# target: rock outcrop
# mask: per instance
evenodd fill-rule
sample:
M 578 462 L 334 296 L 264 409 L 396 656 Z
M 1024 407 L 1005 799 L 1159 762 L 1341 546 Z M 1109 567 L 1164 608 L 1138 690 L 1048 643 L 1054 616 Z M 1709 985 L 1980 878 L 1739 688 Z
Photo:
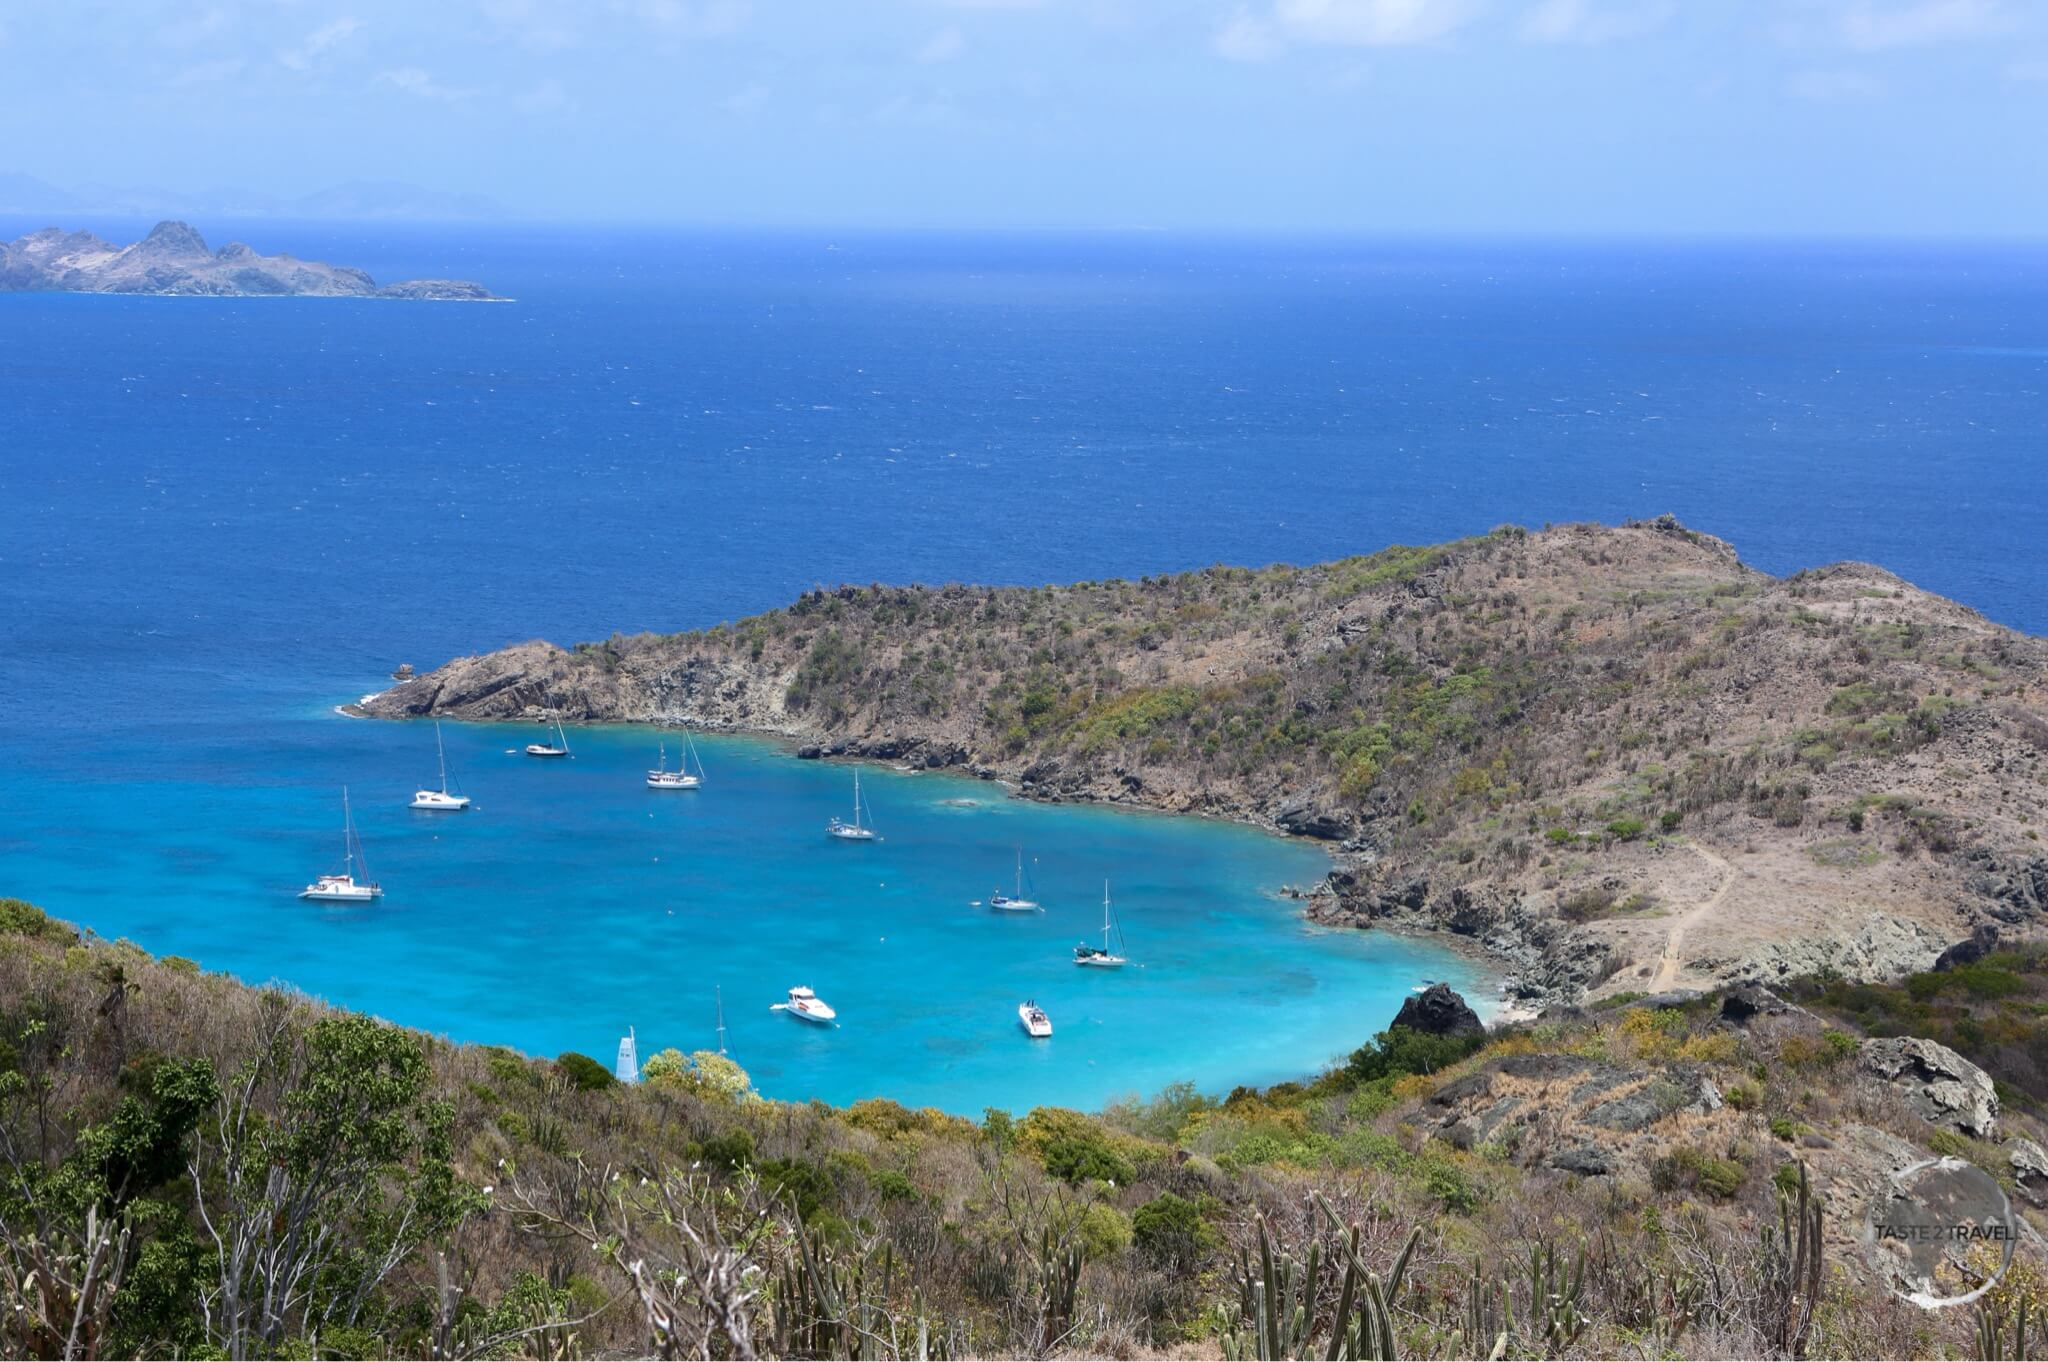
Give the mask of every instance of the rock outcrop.
M 1462 1036 L 1483 1034 L 1485 1028 L 1480 1018 L 1461 996 L 1447 984 L 1439 982 L 1431 985 L 1419 994 L 1412 994 L 1406 998 L 1393 1022 L 1394 1026 L 1441 1036 Z
M 264 256 L 239 241 L 212 252 L 198 232 L 182 221 L 160 222 L 144 239 L 123 249 L 89 232 L 65 232 L 51 227 L 0 245 L 0 291 L 45 291 L 217 297 L 306 296 L 459 301 L 496 301 L 484 286 L 469 281 L 425 279 L 380 286 L 363 270 L 296 259 L 287 255 Z
M 1980 1068 L 1944 1045 L 1920 1037 L 1868 1039 L 1862 1044 L 1860 1062 L 1865 1071 L 1897 1087 L 1911 1108 L 1928 1122 L 1980 1138 L 1989 1138 L 1995 1133 L 2000 1106 L 1991 1078 Z

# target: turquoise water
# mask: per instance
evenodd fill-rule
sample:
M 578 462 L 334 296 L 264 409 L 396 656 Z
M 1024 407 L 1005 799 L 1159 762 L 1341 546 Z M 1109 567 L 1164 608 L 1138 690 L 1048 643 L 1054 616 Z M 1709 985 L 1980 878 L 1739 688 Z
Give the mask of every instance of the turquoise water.
M 711 1043 L 711 992 L 724 985 L 734 1048 L 773 1093 L 980 1104 L 1083 1103 L 1188 1077 L 1211 1087 L 1301 1074 L 1378 1029 L 1415 976 L 1460 973 L 1423 944 L 1305 931 L 1269 890 L 1319 873 L 1318 853 L 1231 827 L 999 802 L 992 787 L 877 775 L 881 847 L 835 846 L 821 832 L 850 779 L 755 744 L 714 743 L 710 791 L 655 796 L 638 783 L 651 738 L 590 734 L 564 767 L 504 757 L 507 734 L 448 730 L 482 813 L 437 821 L 400 807 L 432 760 L 425 730 L 354 723 L 327 712 L 390 672 L 518 640 L 711 626 L 841 581 L 1040 583 L 1332 557 L 1546 521 L 1678 514 L 1770 572 L 1867 558 L 2020 628 L 2048 628 L 2048 539 L 2025 509 L 2046 504 L 2048 258 L 2038 246 L 1429 242 L 1115 234 L 676 233 L 204 222 L 207 234 L 364 266 L 380 277 L 474 277 L 519 300 L 496 306 L 0 295 L 0 885 L 98 931 L 470 1039 L 608 1055 L 629 1023 L 649 1046 Z M 308 908 L 291 895 L 334 856 L 341 782 L 355 784 L 371 856 L 391 895 L 370 911 Z M 1101 977 L 1064 964 L 1108 874 L 1146 969 Z M 1019 841 L 1038 859 L 1044 920 L 986 919 L 964 906 L 1002 878 Z M 815 983 L 848 1017 L 836 1033 L 806 1033 L 764 1009 L 793 982 Z M 1053 1044 L 1025 1045 L 1013 1006 L 1035 993 L 1055 1014 Z M 131 240 L 149 223 L 77 222 Z
M 1311 929 L 1273 890 L 1317 878 L 1328 864 L 1317 849 L 1215 821 L 1014 801 L 992 782 L 863 766 L 863 784 L 883 841 L 853 846 L 824 836 L 825 819 L 850 807 L 852 768 L 798 760 L 777 744 L 735 737 L 699 742 L 711 779 L 697 792 L 649 792 L 640 775 L 655 759 L 657 734 L 629 727 L 571 730 L 572 760 L 542 762 L 515 752 L 539 733 L 532 726 L 444 725 L 452 768 L 478 807 L 465 814 L 419 814 L 404 807 L 417 783 L 434 777 L 433 729 L 312 713 L 212 731 L 124 760 L 112 743 L 80 765 L 0 787 L 3 825 L 50 828 L 8 888 L 110 935 L 258 981 L 274 979 L 410 1026 L 547 1055 L 578 1049 L 610 1063 L 619 1034 L 635 1026 L 642 1050 L 715 1047 L 715 990 L 722 990 L 729 1049 L 770 1096 L 845 1101 L 879 1095 L 976 1115 L 984 1106 L 1090 1105 L 1186 1079 L 1212 1089 L 1302 1075 L 1369 1038 L 1420 977 L 1446 977 L 1486 996 L 1477 971 L 1422 941 Z M 343 781 L 384 900 L 370 907 L 310 905 L 294 895 L 315 874 L 339 867 Z M 1070 964 L 1071 946 L 1097 931 L 1106 875 L 1135 967 L 1115 973 Z M 970 905 L 1009 883 L 1022 845 L 1044 914 L 1000 915 Z M 796 983 L 809 983 L 842 1014 L 839 1027 L 817 1029 L 768 1010 Z M 1015 1008 L 1027 996 L 1049 1009 L 1057 1032 L 1048 1043 L 1023 1036 Z

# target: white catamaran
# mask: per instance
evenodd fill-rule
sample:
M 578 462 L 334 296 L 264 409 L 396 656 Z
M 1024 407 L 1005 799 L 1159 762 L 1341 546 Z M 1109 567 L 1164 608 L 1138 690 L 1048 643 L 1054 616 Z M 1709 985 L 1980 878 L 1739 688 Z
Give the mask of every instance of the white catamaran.
M 999 891 L 992 893 L 987 905 L 993 910 L 1017 912 L 1043 911 L 1040 903 L 1025 896 L 1023 886 L 1023 871 L 1020 846 L 1017 851 L 1015 889 L 1015 895 L 1006 895 Z
M 684 734 L 686 746 L 677 770 L 671 772 L 666 766 L 665 742 L 659 746 L 658 768 L 646 772 L 646 785 L 652 789 L 669 790 L 696 789 L 702 785 L 704 778 L 703 766 L 695 751 L 686 729 Z M 691 773 L 690 766 L 694 757 L 697 771 Z
M 835 816 L 828 821 L 827 831 L 830 836 L 843 840 L 860 841 L 878 840 L 878 835 L 868 821 L 864 821 L 865 803 L 861 793 L 859 771 L 857 766 L 854 771 L 854 791 L 853 820 L 850 824 Z
M 556 741 L 552 743 L 544 742 L 529 743 L 525 748 L 525 754 L 531 757 L 546 758 L 565 758 L 571 755 L 565 732 L 562 727 L 560 719 L 554 721 Z
M 345 859 L 343 873 L 322 875 L 301 892 L 301 899 L 331 902 L 354 903 L 369 902 L 382 896 L 381 886 L 367 879 L 368 870 L 363 857 L 360 840 L 354 828 L 346 786 L 343 790 Z M 353 876 L 359 864 L 366 878 L 360 884 Z
M 1102 968 L 1120 968 L 1128 962 L 1126 957 L 1111 950 L 1112 933 L 1119 947 L 1123 944 L 1120 928 L 1116 926 L 1110 903 L 1109 887 L 1106 879 L 1104 897 L 1103 946 L 1099 948 L 1083 943 L 1077 945 L 1074 952 L 1074 960 L 1077 965 Z
M 416 810 L 441 811 L 462 811 L 469 808 L 471 801 L 468 796 L 451 793 L 441 727 L 437 719 L 435 724 L 440 780 L 440 789 L 419 789 L 413 796 L 410 807 Z

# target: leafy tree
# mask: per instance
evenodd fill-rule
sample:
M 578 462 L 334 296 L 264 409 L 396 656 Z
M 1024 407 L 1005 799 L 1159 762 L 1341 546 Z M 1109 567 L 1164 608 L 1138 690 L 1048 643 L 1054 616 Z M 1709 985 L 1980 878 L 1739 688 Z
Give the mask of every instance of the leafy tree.
M 1353 1052 L 1347 1063 L 1347 1072 L 1359 1083 L 1411 1074 L 1434 1073 L 1471 1055 L 1485 1043 L 1485 1035 L 1442 1036 L 1397 1025 L 1377 1034 L 1372 1042 Z
M 562 1053 L 555 1061 L 556 1068 L 578 1089 L 584 1091 L 598 1091 L 613 1086 L 617 1081 L 613 1073 L 596 1060 L 586 1055 L 574 1051 Z

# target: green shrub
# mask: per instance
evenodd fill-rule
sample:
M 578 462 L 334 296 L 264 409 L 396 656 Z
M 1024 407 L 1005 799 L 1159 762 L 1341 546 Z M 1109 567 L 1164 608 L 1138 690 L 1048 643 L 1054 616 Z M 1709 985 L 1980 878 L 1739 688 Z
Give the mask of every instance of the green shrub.
M 1151 1263 L 1162 1268 L 1185 1269 L 1198 1261 L 1220 1241 L 1216 1232 L 1205 1220 L 1197 1204 L 1168 1191 L 1141 1205 L 1132 1215 L 1132 1235 L 1138 1250 Z
M 1659 818 L 1659 826 L 1661 831 L 1668 833 L 1675 831 L 1681 824 L 1683 820 L 1683 811 L 1673 809 L 1664 811 Z
M 1036 1108 L 1021 1123 L 1020 1134 L 1024 1143 L 1036 1154 L 1047 1172 L 1067 1182 L 1103 1181 L 1126 1186 L 1137 1176 L 1133 1165 L 1102 1126 L 1077 1112 L 1059 1108 Z
M 1607 833 L 1618 840 L 1628 841 L 1640 837 L 1645 829 L 1645 825 L 1641 819 L 1633 817 L 1623 817 L 1610 821 L 1606 826 Z
M 1406 1027 L 1396 1026 L 1377 1034 L 1372 1042 L 1354 1052 L 1347 1062 L 1346 1071 L 1359 1083 L 1411 1074 L 1431 1074 L 1467 1058 L 1486 1043 L 1485 1035 L 1440 1036 Z
M 78 934 L 66 924 L 50 917 L 39 908 L 19 898 L 0 898 L 0 935 L 14 935 L 69 945 L 78 939 Z
M 617 1081 L 613 1074 L 595 1059 L 577 1052 L 563 1052 L 555 1061 L 556 1069 L 578 1089 L 584 1091 L 596 1091 L 614 1086 Z

